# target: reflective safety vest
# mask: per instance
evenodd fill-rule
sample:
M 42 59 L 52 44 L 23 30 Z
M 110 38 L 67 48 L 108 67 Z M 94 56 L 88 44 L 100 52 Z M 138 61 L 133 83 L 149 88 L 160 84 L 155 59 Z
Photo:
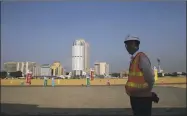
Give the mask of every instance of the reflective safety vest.
M 143 55 L 147 57 L 143 52 L 139 52 L 132 60 L 130 64 L 128 78 L 126 85 L 126 90 L 129 92 L 134 90 L 135 89 L 147 88 L 148 86 L 148 85 L 145 81 L 144 76 L 142 72 L 139 67 L 139 63 L 140 55 Z

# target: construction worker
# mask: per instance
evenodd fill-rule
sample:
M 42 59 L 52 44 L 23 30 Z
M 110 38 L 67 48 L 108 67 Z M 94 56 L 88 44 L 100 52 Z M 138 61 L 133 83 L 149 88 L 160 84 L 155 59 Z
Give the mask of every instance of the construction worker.
M 47 85 L 47 77 L 44 77 L 44 87 L 48 86 Z
M 55 85 L 55 80 L 53 76 L 52 78 L 52 87 L 56 86 Z
M 90 75 L 88 74 L 86 74 L 86 86 L 90 86 Z
M 110 80 L 108 78 L 107 83 L 107 85 L 110 86 Z
M 155 65 L 153 69 L 154 71 L 155 81 L 159 80 L 158 79 L 158 71 Z
M 129 95 L 130 99 L 131 107 L 133 111 L 133 115 L 136 116 L 151 116 L 152 105 L 152 101 L 154 101 L 158 102 L 157 96 L 155 93 L 151 92 L 155 81 L 154 78 L 153 70 L 152 70 L 150 61 L 146 54 L 142 52 L 138 52 L 140 43 L 140 41 L 138 37 L 128 36 L 124 42 L 126 48 L 128 52 L 132 57 L 131 58 L 127 83 L 126 82 L 125 87 L 127 95 Z

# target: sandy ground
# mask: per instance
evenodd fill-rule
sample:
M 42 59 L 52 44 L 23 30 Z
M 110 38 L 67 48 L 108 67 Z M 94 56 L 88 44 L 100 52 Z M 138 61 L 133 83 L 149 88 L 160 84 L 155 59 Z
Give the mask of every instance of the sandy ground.
M 57 79 L 56 78 L 55 83 L 58 86 L 67 85 L 83 85 L 81 84 L 85 85 L 86 83 L 86 79 L 64 79 L 66 80 L 61 79 Z M 175 77 L 177 78 L 173 77 L 172 78 L 170 77 L 166 77 L 162 78 L 158 78 L 160 79 L 156 80 L 156 84 L 165 83 L 186 83 L 186 78 L 182 77 Z M 23 80 L 17 79 L 6 79 L 8 80 L 2 79 L 0 84 L 2 85 L 6 85 L 10 86 L 15 85 L 21 85 L 21 82 L 25 82 L 24 78 Z M 109 79 L 109 80 L 112 86 L 113 85 L 124 85 L 126 83 L 127 79 Z M 93 79 L 95 80 L 91 81 L 91 85 L 106 85 L 106 81 L 107 83 L 108 79 Z M 32 79 L 32 81 L 31 85 L 38 85 L 42 86 L 44 82 L 42 79 Z M 51 85 L 51 80 L 48 80 L 48 85 Z
M 184 88 L 186 88 L 186 84 L 172 84 L 170 85 L 160 85 L 158 86 L 171 87 Z
M 45 115 L 53 114 L 70 115 L 77 114 L 84 115 L 82 114 L 97 115 L 114 115 L 116 114 L 125 116 L 126 115 L 131 115 L 132 113 L 130 107 L 129 98 L 124 92 L 124 86 L 93 86 L 89 87 L 32 87 L 1 87 L 1 111 L 5 113 L 20 114 L 24 115 L 29 114 L 41 114 Z M 186 114 L 186 89 L 182 88 L 172 87 L 161 87 L 156 86 L 153 91 L 157 93 L 160 98 L 160 102 L 157 104 L 153 103 L 153 115 L 162 115 L 162 116 L 166 115 L 170 116 L 175 115 L 181 115 Z

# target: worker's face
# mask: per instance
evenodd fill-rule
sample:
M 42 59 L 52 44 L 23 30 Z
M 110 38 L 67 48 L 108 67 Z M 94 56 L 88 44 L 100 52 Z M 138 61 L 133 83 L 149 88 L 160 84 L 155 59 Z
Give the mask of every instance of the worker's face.
M 133 55 L 138 49 L 139 48 L 135 42 L 136 41 L 129 41 L 127 42 L 126 42 L 125 46 L 129 54 Z

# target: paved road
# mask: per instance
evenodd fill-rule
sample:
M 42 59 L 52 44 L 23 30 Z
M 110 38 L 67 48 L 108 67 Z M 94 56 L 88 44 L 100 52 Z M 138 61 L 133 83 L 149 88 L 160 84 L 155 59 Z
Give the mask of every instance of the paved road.
M 123 115 L 132 115 L 128 96 L 124 92 L 124 86 L 95 86 L 93 87 L 45 87 L 47 88 L 41 87 L 1 87 L 1 111 L 5 113 L 14 114 L 44 114 L 42 115 L 49 114 L 56 114 L 67 115 L 77 114 L 84 115 L 82 114 L 99 115 L 109 114 L 112 115 L 116 114 Z M 186 89 L 181 88 L 167 87 L 155 87 L 154 91 L 158 93 L 160 100 L 159 104 L 153 104 L 153 115 L 177 115 L 186 113 Z

